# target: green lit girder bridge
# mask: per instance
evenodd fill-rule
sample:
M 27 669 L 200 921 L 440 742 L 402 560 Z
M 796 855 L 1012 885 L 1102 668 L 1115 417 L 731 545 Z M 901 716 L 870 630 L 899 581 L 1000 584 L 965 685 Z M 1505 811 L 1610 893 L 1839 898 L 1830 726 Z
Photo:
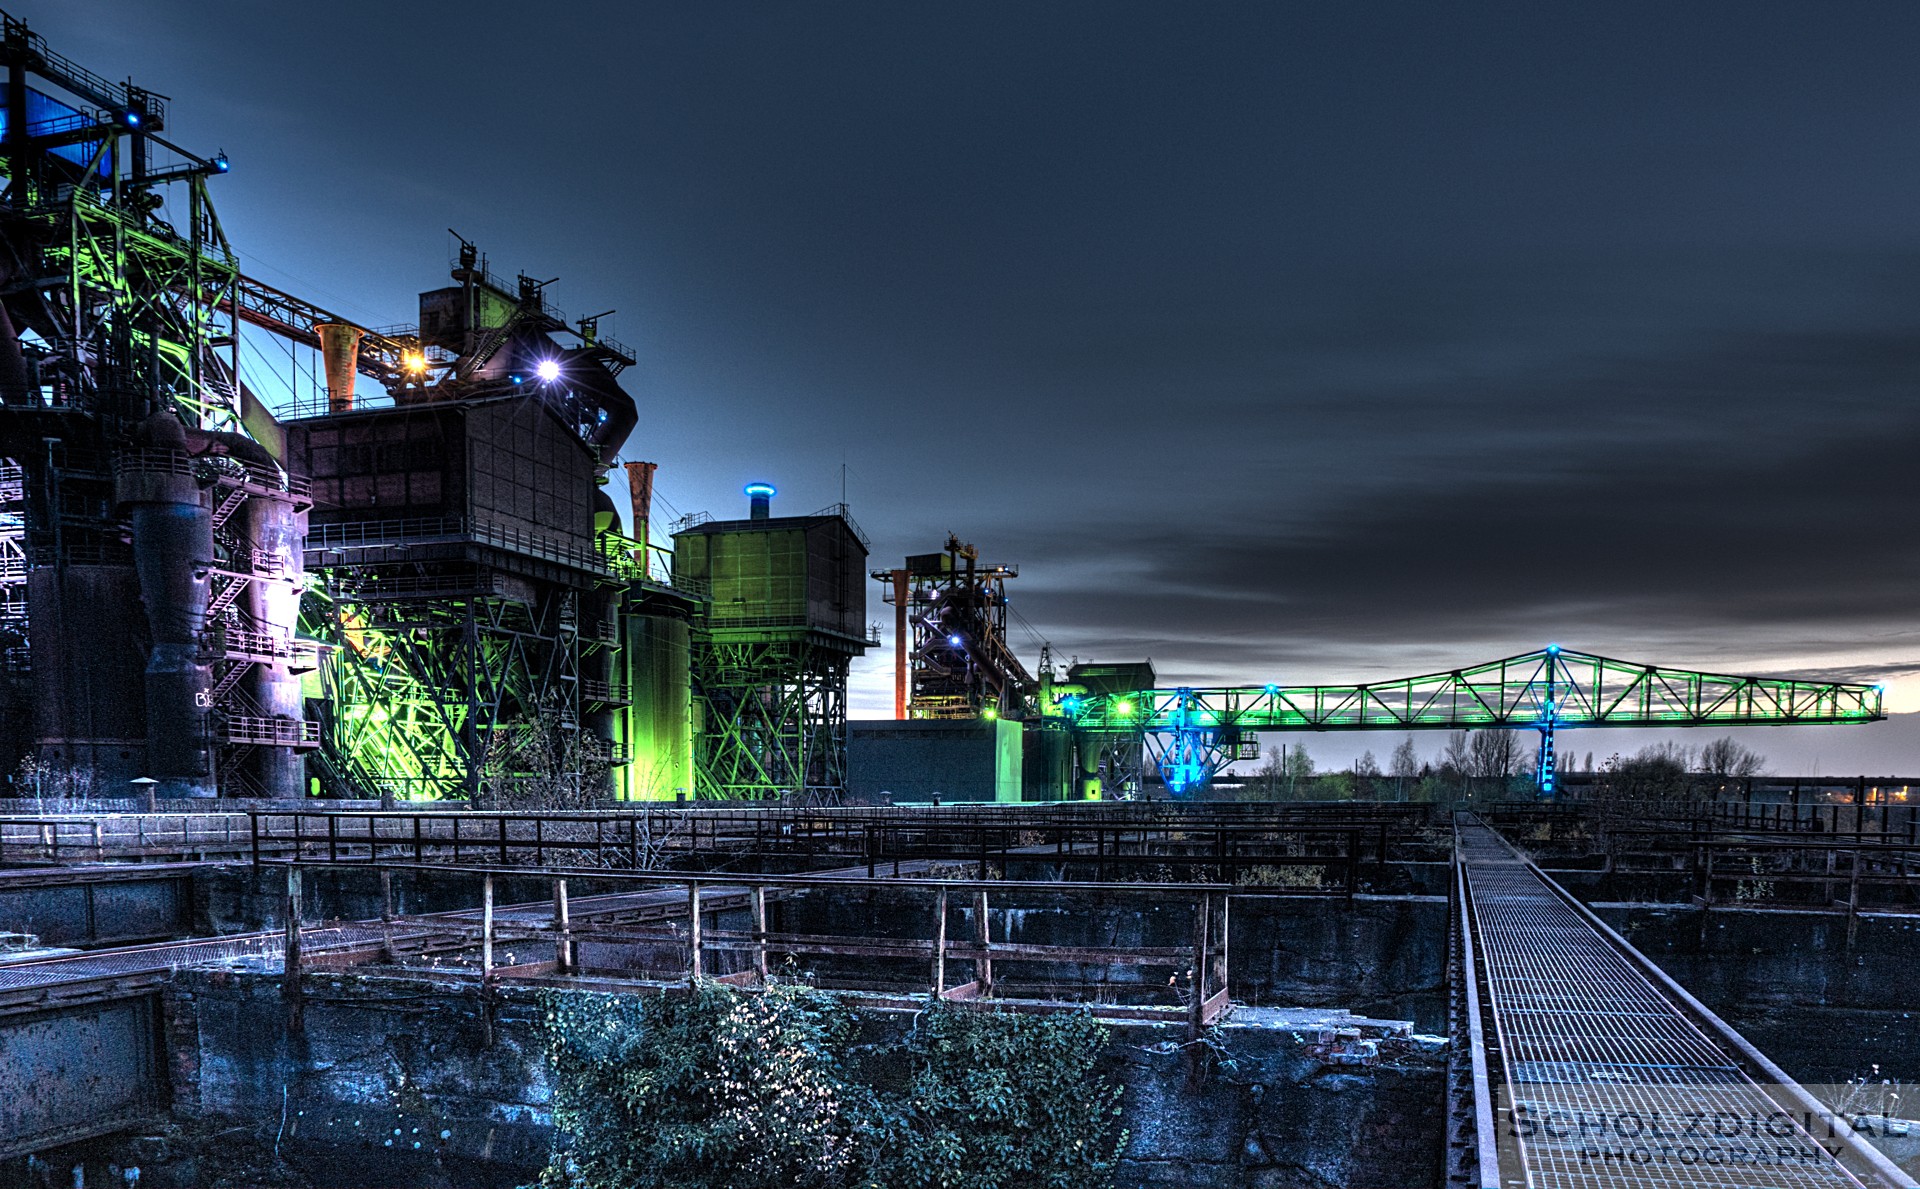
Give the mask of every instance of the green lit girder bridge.
M 1068 696 L 1060 705 L 1077 730 L 1111 734 L 1139 733 L 1170 791 L 1179 797 L 1205 785 L 1235 759 L 1247 758 L 1255 731 L 1530 729 L 1542 736 L 1537 772 L 1543 796 L 1555 789 L 1555 731 L 1567 727 L 1662 727 L 1857 724 L 1883 719 L 1881 686 L 1816 680 L 1725 675 L 1634 663 L 1549 646 L 1541 650 L 1452 671 L 1367 684 L 1153 689 L 1120 694 Z

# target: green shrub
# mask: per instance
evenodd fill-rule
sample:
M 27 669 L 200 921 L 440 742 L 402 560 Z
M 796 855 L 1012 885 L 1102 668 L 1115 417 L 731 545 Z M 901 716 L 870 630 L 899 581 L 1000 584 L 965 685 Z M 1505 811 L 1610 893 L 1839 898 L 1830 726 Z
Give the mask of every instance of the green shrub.
M 841 1186 L 858 1183 L 862 1133 L 875 1115 L 870 1094 L 848 1081 L 838 1055 L 851 1031 L 851 1018 L 834 999 L 800 986 L 776 983 L 759 995 L 740 995 L 718 984 L 702 984 L 693 996 L 659 995 L 642 998 L 572 993 L 548 996 L 547 1030 L 555 1125 L 571 1141 L 542 1178 L 542 1185 L 580 1189 L 705 1189 L 709 1187 Z
M 547 1047 L 552 1073 L 554 1122 L 561 1138 L 539 1185 L 546 1189 L 770 1189 L 775 1186 L 877 1189 L 1097 1189 L 1109 1185 L 1127 1136 L 1118 1127 L 1120 1089 L 1095 1068 L 1109 1034 L 1089 1013 L 1019 1014 L 941 1003 L 928 1008 L 899 1050 L 912 1069 L 905 1088 L 882 1092 L 853 1077 L 843 1057 L 853 1033 L 853 1017 L 834 997 L 800 986 L 776 983 L 753 993 L 705 983 L 692 995 L 616 996 L 560 991 L 547 996 Z
M 1076 1189 L 1109 1186 L 1127 1135 L 1117 1125 L 1121 1089 L 1099 1074 L 1097 1062 L 1109 1032 L 1086 1011 L 1040 1015 L 940 1005 L 925 1014 L 907 1043 L 916 1071 L 896 1127 L 902 1132 L 876 1162 L 879 1184 L 904 1189 Z

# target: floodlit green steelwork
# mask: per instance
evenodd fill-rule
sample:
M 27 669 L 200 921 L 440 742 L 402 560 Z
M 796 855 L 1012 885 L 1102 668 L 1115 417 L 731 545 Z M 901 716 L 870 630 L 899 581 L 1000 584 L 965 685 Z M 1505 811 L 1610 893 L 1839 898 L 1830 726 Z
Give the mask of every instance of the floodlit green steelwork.
M 1866 684 L 1724 675 L 1628 662 L 1552 647 L 1463 669 L 1383 682 L 1351 685 L 1157 689 L 1066 698 L 1061 705 L 1080 731 L 1136 731 L 1144 736 L 1170 786 L 1178 793 L 1204 783 L 1224 767 L 1248 733 L 1261 730 L 1372 730 L 1526 728 L 1547 732 L 1566 727 L 1755 726 L 1866 723 L 1884 718 L 1881 687 Z
M 864 564 L 869 545 L 843 504 L 803 517 L 772 517 L 767 514 L 768 495 L 748 490 L 753 503 L 750 519 L 720 522 L 692 517 L 675 531 L 674 581 L 710 592 L 693 624 L 691 667 L 693 694 L 695 796 L 704 799 L 764 799 L 795 796 L 830 801 L 844 792 L 847 737 L 846 694 L 850 662 L 875 642 L 865 626 Z

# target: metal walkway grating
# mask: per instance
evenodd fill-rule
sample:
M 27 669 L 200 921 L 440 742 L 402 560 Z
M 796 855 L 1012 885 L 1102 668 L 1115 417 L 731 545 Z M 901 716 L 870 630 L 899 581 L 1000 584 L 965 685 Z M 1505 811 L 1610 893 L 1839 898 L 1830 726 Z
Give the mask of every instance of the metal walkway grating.
M 1547 1189 L 1858 1189 L 1863 1184 L 1821 1144 L 1837 1146 L 1827 1122 L 1786 1110 L 1614 943 L 1593 927 L 1487 826 L 1463 822 L 1457 833 L 1479 970 L 1506 1079 L 1496 1088 L 1498 1143 L 1515 1161 L 1525 1180 L 1508 1175 L 1505 1184 Z
M 0 993 L 164 972 L 196 964 L 254 959 L 279 962 L 283 955 L 284 933 L 277 931 L 235 935 L 224 938 L 171 942 L 111 949 L 0 966 Z M 384 935 L 377 926 L 347 925 L 303 929 L 302 946 L 313 952 L 380 942 Z

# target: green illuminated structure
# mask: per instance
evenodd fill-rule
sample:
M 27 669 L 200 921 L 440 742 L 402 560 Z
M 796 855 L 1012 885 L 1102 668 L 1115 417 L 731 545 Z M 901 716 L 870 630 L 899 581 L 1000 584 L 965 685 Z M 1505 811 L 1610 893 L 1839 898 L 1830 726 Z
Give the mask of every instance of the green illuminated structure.
M 833 801 L 844 793 L 846 776 L 846 691 L 851 660 L 874 643 L 865 623 L 865 561 L 870 547 L 843 504 L 807 516 L 772 518 L 767 510 L 774 490 L 758 483 L 748 488 L 753 514 L 746 520 L 717 521 L 694 518 L 681 524 L 674 535 L 674 582 L 711 591 L 694 626 L 692 654 L 696 795 L 712 799 L 767 798 L 798 795 Z
M 1078 730 L 1102 733 L 1139 732 L 1176 796 L 1207 783 L 1238 755 L 1254 731 L 1527 728 L 1542 732 L 1540 775 L 1543 794 L 1554 790 L 1554 731 L 1562 727 L 1760 726 L 1863 723 L 1883 719 L 1881 688 L 1873 685 L 1724 675 L 1633 663 L 1552 647 L 1463 669 L 1377 683 L 1329 686 L 1148 689 L 1099 695 L 1069 695 L 1061 703 Z

